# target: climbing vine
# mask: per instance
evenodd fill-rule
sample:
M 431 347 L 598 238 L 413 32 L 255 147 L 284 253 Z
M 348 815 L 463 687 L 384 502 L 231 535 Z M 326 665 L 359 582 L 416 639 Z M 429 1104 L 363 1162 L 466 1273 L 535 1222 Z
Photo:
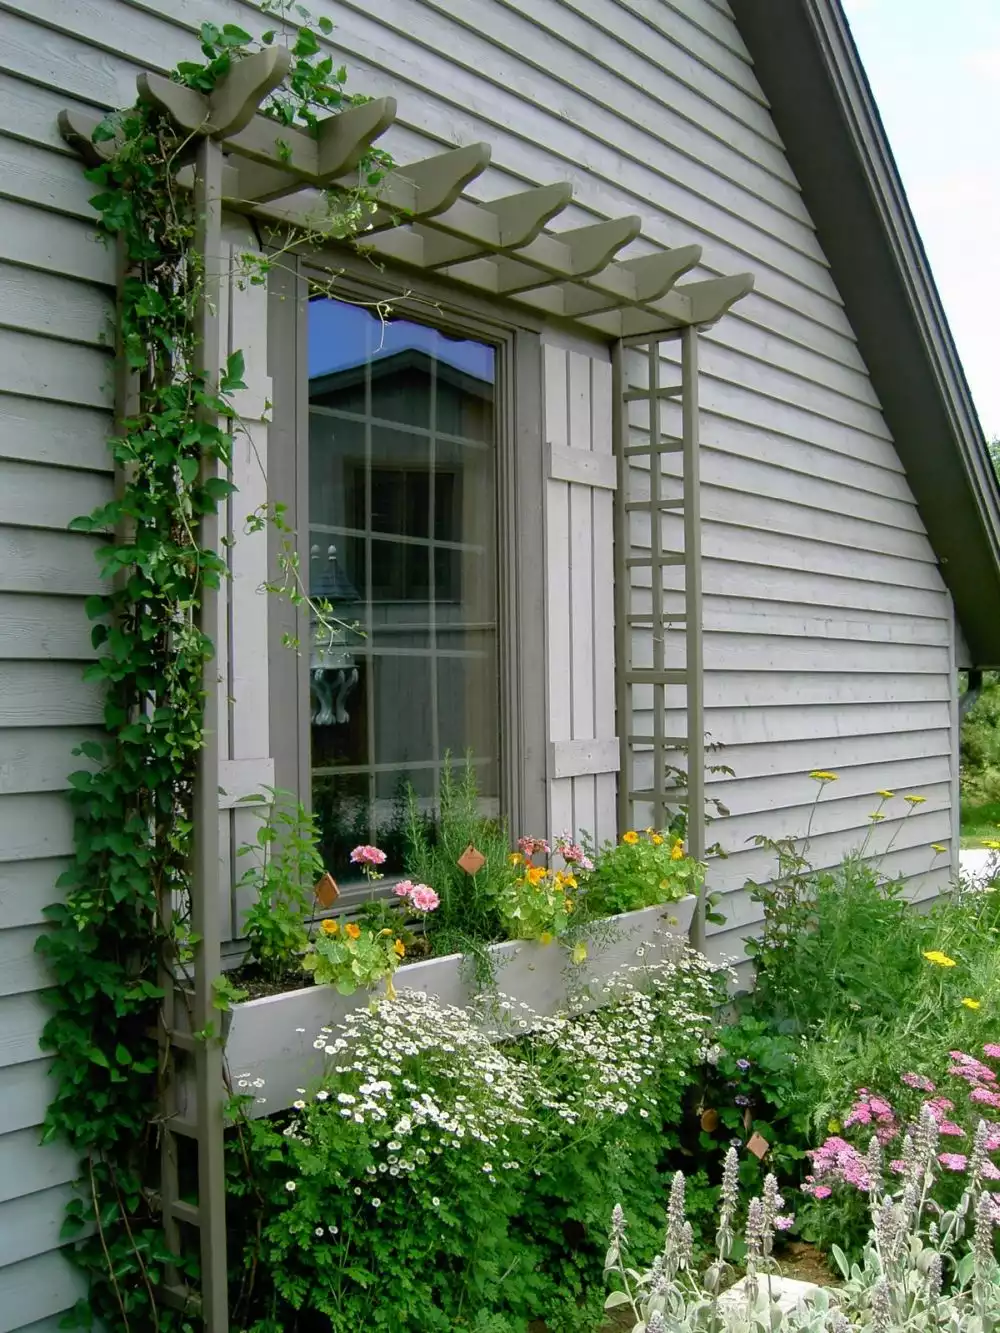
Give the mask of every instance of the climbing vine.
M 234 488 L 227 478 L 233 434 L 241 430 L 231 395 L 243 386 L 243 356 L 234 352 L 216 385 L 200 369 L 196 325 L 205 279 L 194 243 L 198 220 L 192 193 L 178 187 L 176 175 L 190 140 L 160 109 L 142 102 L 106 117 L 92 139 L 111 148 L 109 159 L 88 171 L 100 233 L 118 248 L 122 266 L 116 352 L 130 379 L 129 399 L 110 444 L 120 482 L 116 500 L 70 526 L 106 538 L 96 552 L 106 591 L 85 604 L 98 657 L 85 674 L 103 691 L 105 741 L 87 741 L 75 753 L 90 762 L 69 776 L 75 819 L 75 856 L 59 882 L 64 898 L 46 910 L 51 927 L 38 941 L 55 981 L 42 1044 L 52 1055 L 56 1089 L 46 1120 L 45 1137 L 66 1139 L 83 1157 L 81 1188 L 69 1208 L 63 1236 L 78 1238 L 74 1253 L 89 1278 L 89 1297 L 77 1310 L 79 1322 L 135 1331 L 190 1328 L 188 1319 L 162 1306 L 158 1290 L 168 1263 L 196 1278 L 196 1261 L 166 1251 L 157 1210 L 157 1112 L 162 1076 L 156 1031 L 165 978 L 182 973 L 191 939 L 188 923 L 194 775 L 203 738 L 203 672 L 214 646 L 197 625 L 203 592 L 226 579 L 225 560 L 199 543 L 199 520 L 225 501 Z M 284 41 L 293 54 L 290 73 L 261 109 L 281 123 L 315 129 L 319 117 L 360 100 L 345 93 L 346 70 L 336 67 L 303 9 L 274 0 L 277 25 L 259 39 L 262 46 Z M 255 46 L 250 35 L 236 26 L 201 28 L 202 61 L 180 64 L 174 78 L 207 93 Z M 356 189 L 332 193 L 322 236 L 349 236 L 363 225 L 388 157 L 374 151 L 363 161 Z M 242 280 L 261 283 L 283 250 L 248 256 Z M 282 584 L 306 596 L 288 556 Z M 176 912 L 163 913 L 162 902 L 177 902 Z M 321 18 L 321 36 L 333 26 Z

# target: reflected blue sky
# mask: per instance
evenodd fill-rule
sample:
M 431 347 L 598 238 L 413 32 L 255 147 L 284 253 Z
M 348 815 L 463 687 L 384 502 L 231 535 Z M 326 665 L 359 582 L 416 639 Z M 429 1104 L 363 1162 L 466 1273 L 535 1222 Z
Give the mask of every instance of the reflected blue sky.
M 361 364 L 368 359 L 379 360 L 404 350 L 418 349 L 453 367 L 487 382 L 493 383 L 495 353 L 492 347 L 474 341 L 453 339 L 427 326 L 400 319 L 384 322 L 367 308 L 327 298 L 310 300 L 308 310 L 308 374 L 313 378 Z

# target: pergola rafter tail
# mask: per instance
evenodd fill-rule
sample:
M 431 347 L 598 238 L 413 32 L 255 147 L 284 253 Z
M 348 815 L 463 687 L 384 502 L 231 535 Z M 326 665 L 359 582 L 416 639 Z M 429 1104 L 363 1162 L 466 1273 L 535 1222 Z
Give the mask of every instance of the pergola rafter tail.
M 470 201 L 463 192 L 490 168 L 490 145 L 474 142 L 393 169 L 379 185 L 363 243 L 373 255 L 413 269 L 442 274 L 457 284 L 580 324 L 612 339 L 646 337 L 692 327 L 709 327 L 754 286 L 751 274 L 676 284 L 701 261 L 701 247 L 690 245 L 620 261 L 618 254 L 641 237 L 641 218 L 633 215 L 556 231 L 545 229 L 573 203 L 572 187 L 564 182 L 531 187 L 489 202 Z M 356 171 L 367 153 L 396 120 L 396 100 L 387 97 L 350 106 L 322 121 L 315 130 L 286 125 L 261 110 L 288 72 L 291 58 L 284 48 L 269 48 L 240 61 L 209 95 L 150 72 L 137 77 L 138 97 L 166 112 L 183 132 L 217 142 L 224 156 L 221 188 L 223 205 L 276 228 L 292 226 L 321 234 L 332 211 L 326 192 L 357 189 Z M 68 110 L 59 117 L 62 134 L 91 164 L 110 158 L 115 141 L 93 142 L 98 117 Z M 191 160 L 179 164 L 178 183 L 194 186 Z

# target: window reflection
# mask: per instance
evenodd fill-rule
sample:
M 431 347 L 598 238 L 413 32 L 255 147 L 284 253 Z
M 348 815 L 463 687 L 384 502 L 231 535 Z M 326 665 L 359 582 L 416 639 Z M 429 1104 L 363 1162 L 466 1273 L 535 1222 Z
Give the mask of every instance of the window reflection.
M 310 594 L 329 601 L 342 625 L 330 633 L 314 622 L 310 666 L 312 721 L 313 804 L 322 829 L 326 861 L 342 875 L 351 846 L 374 840 L 389 853 L 391 869 L 401 868 L 405 790 L 409 783 L 427 808 L 433 805 L 446 752 L 459 759 L 471 751 L 483 797 L 494 807 L 498 793 L 498 702 L 495 435 L 495 352 L 491 347 L 403 320 L 383 321 L 363 307 L 323 297 L 309 306 L 309 466 Z

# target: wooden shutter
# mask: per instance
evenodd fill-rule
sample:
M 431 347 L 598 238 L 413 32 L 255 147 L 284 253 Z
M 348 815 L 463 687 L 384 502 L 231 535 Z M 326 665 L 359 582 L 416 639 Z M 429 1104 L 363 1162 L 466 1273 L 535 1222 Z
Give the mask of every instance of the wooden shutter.
M 586 832 L 599 841 L 616 836 L 616 802 L 619 743 L 615 733 L 613 506 L 617 479 L 612 440 L 612 380 L 608 349 L 594 347 L 592 354 L 547 342 L 543 349 L 544 436 L 546 451 L 545 533 L 546 545 L 546 639 L 549 743 L 547 760 L 548 827 L 551 835 Z
M 267 286 L 250 283 L 245 255 L 258 251 L 257 244 L 245 224 L 235 221 L 226 228 L 223 260 L 228 266 L 228 280 L 222 283 L 220 318 L 223 362 L 235 350 L 243 353 L 247 388 L 236 392 L 233 400 L 238 416 L 233 428 L 231 478 L 238 490 L 228 499 L 221 526 L 226 538 L 230 577 L 220 607 L 216 654 L 220 678 L 220 853 L 223 865 L 222 884 L 232 886 L 222 905 L 222 942 L 239 939 L 242 909 L 234 886 L 249 864 L 248 857 L 237 857 L 238 847 L 255 839 L 260 816 L 239 801 L 274 785 L 274 764 L 270 747 L 268 636 L 269 596 L 262 587 L 268 576 L 268 529 L 247 533 L 247 519 L 267 498 L 268 425 L 271 385 L 267 372 Z

